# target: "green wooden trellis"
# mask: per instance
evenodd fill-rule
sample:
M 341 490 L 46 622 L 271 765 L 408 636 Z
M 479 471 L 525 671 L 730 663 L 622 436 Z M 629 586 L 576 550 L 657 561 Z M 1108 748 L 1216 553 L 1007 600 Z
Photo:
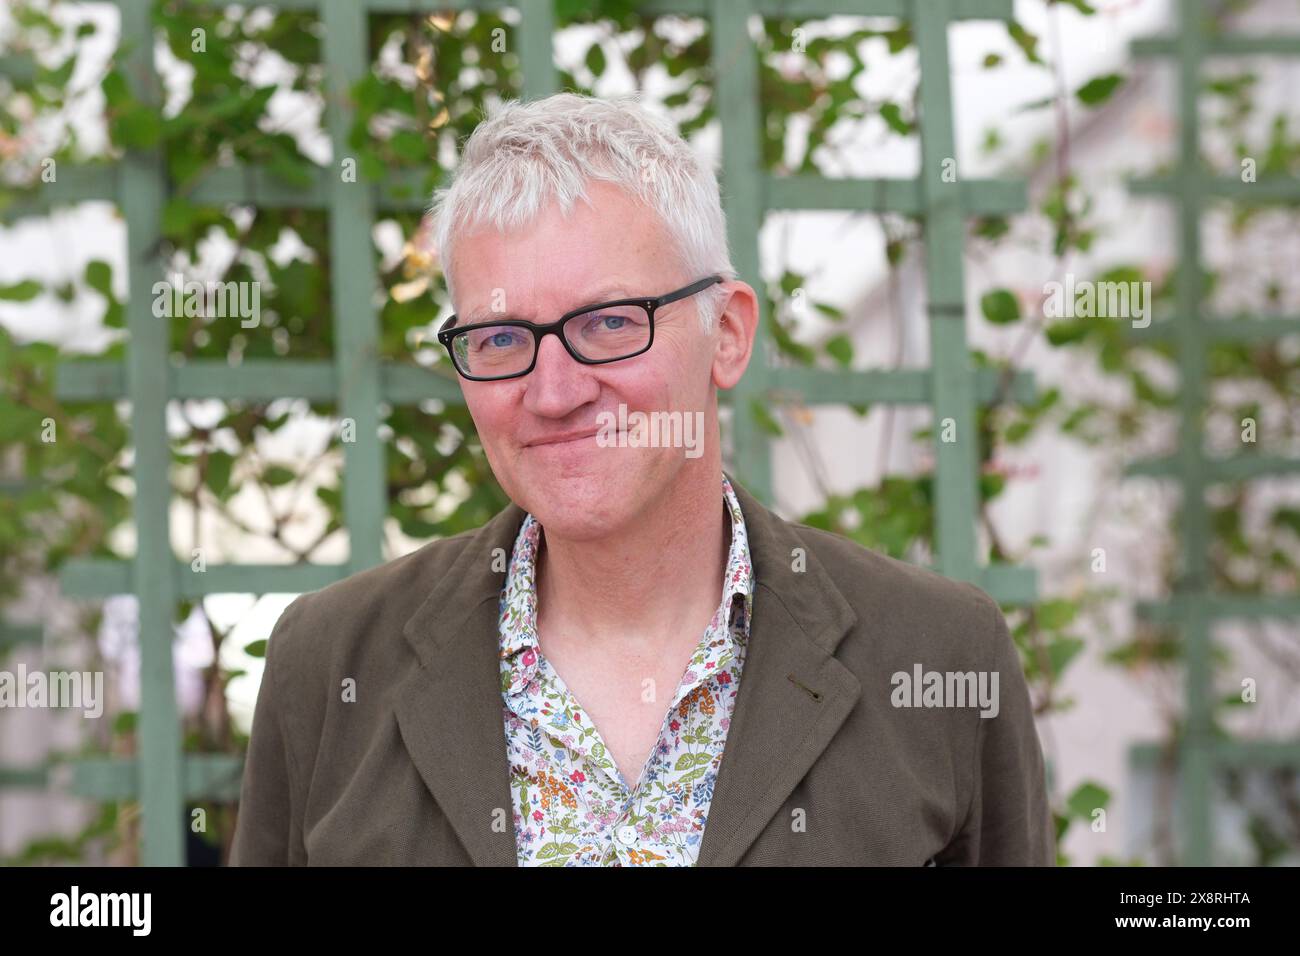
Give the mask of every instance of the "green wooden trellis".
M 163 273 L 154 251 L 169 186 L 158 150 L 132 150 L 116 166 L 65 170 L 34 199 L 10 208 L 9 215 L 40 214 L 54 205 L 106 198 L 120 205 L 128 230 L 128 354 L 125 362 L 77 362 L 60 365 L 56 393 L 62 401 L 129 399 L 133 406 L 138 553 L 129 561 L 72 560 L 60 574 L 65 593 L 89 598 L 132 592 L 139 598 L 142 657 L 138 760 L 88 759 L 75 763 L 73 791 L 104 799 L 140 799 L 144 863 L 170 866 L 182 862 L 184 801 L 238 796 L 240 761 L 232 756 L 183 755 L 172 670 L 171 625 L 176 600 L 214 593 L 303 592 L 379 563 L 385 509 L 379 405 L 462 399 L 456 382 L 421 367 L 379 362 L 377 314 L 369 298 L 378 281 L 369 236 L 377 209 L 424 209 L 417 175 L 396 175 L 381 185 L 348 183 L 325 167 L 309 187 L 290 186 L 259 167 L 214 169 L 188 193 L 193 203 L 315 207 L 329 209 L 336 358 L 326 361 L 248 361 L 235 368 L 214 360 L 171 365 L 144 290 Z M 975 410 L 999 397 L 1001 372 L 973 367 L 966 344 L 963 254 L 965 217 L 1012 213 L 1026 206 L 1023 182 L 945 178 L 955 154 L 947 31 L 952 22 L 965 19 L 1011 20 L 1013 0 L 644 0 L 644 13 L 704 17 L 712 27 L 717 113 L 722 127 L 724 200 L 736 266 L 747 282 L 760 286 L 757 233 L 767 211 L 827 209 L 902 213 L 924 222 L 931 359 L 930 369 L 841 371 L 773 366 L 763 350 L 729 398 L 739 413 L 760 402 L 929 404 L 937 420 L 952 418 L 958 440 L 944 442 L 935 428 L 936 568 L 951 577 L 976 583 L 1004 603 L 1029 603 L 1037 590 L 1033 569 L 979 562 L 976 532 L 978 462 Z M 354 421 L 359 441 L 345 443 L 342 500 L 352 551 L 346 564 L 210 566 L 198 574 L 172 553 L 168 523 L 170 453 L 163 421 L 168 400 L 190 398 L 265 400 L 287 397 L 337 401 L 340 417 Z M 838 15 L 893 17 L 911 22 L 921 63 L 921 173 L 914 179 L 829 179 L 813 176 L 770 177 L 761 166 L 757 52 L 748 31 L 753 15 L 807 19 Z M 367 71 L 367 14 L 502 8 L 500 0 L 189 0 L 214 6 L 255 5 L 320 13 L 327 86 L 326 123 L 336 158 L 348 155 L 347 136 L 354 113 L 348 93 Z M 526 97 L 555 91 L 552 0 L 514 0 L 521 17 L 516 36 Z M 148 105 L 161 101 L 152 55 L 151 0 L 116 0 L 130 52 L 124 64 L 134 96 Z M 734 417 L 735 471 L 761 499 L 772 500 L 767 438 L 747 412 Z M 1011 398 L 1033 400 L 1033 376 L 1019 372 L 1011 378 Z
M 1173 479 L 1181 488 L 1179 577 L 1168 600 L 1141 604 L 1137 610 L 1145 619 L 1177 626 L 1183 642 L 1186 666 L 1185 725 L 1178 755 L 1182 840 L 1181 863 L 1206 866 L 1213 862 L 1212 794 L 1215 774 L 1225 767 L 1300 766 L 1300 740 L 1223 740 L 1214 734 L 1211 658 L 1214 623 L 1234 619 L 1300 618 L 1300 597 L 1243 596 L 1217 593 L 1211 587 L 1209 561 L 1211 532 L 1204 491 L 1212 484 L 1300 472 L 1300 458 L 1254 455 L 1210 459 L 1204 452 L 1203 418 L 1207 403 L 1207 353 L 1215 343 L 1257 341 L 1300 334 L 1300 317 L 1264 316 L 1207 321 L 1202 297 L 1200 221 L 1207 200 L 1260 203 L 1300 200 L 1300 180 L 1290 177 L 1263 178 L 1249 183 L 1238 177 L 1212 175 L 1201 163 L 1199 104 L 1202 65 L 1210 57 L 1252 55 L 1300 56 L 1300 35 L 1254 35 L 1210 33 L 1204 0 L 1179 0 L 1176 34 L 1136 41 L 1131 49 L 1135 56 L 1173 58 L 1178 77 L 1180 128 L 1176 168 L 1169 174 L 1132 181 L 1132 192 L 1170 197 L 1177 214 L 1179 247 L 1172 320 L 1131 331 L 1136 341 L 1172 341 L 1180 375 L 1178 448 L 1171 457 L 1132 463 L 1130 473 Z M 1142 744 L 1131 756 L 1134 764 L 1157 761 L 1160 748 Z
M 41 625 L 16 624 L 0 613 L 0 654 L 13 647 L 41 642 L 44 635 Z M 27 489 L 27 483 L 20 480 L 0 479 L 0 497 L 21 495 Z M 0 765 L 0 785 L 6 784 L 6 768 Z

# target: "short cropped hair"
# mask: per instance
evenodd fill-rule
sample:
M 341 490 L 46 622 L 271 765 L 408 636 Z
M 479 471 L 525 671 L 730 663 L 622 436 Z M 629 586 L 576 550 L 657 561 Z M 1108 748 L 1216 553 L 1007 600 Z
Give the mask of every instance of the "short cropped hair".
M 590 202 L 586 189 L 590 181 L 610 182 L 650 208 L 662 221 L 689 281 L 716 273 L 729 280 L 736 277 L 728 251 L 725 220 L 716 177 L 669 121 L 652 113 L 633 95 L 601 99 L 566 92 L 531 101 L 507 101 L 494 106 L 467 140 L 450 185 L 434 192 L 434 238 L 449 292 L 453 295 L 451 269 L 457 235 L 488 223 L 503 232 L 525 227 L 553 202 L 567 215 L 579 198 Z M 727 293 L 717 285 L 696 297 L 702 329 L 710 332 Z M 669 290 L 645 290 L 648 295 Z

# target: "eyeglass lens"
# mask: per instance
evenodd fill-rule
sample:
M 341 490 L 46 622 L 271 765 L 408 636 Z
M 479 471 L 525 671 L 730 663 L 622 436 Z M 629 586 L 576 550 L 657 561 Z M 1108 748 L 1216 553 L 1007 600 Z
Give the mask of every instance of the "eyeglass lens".
M 605 307 L 573 316 L 565 322 L 561 332 L 569 345 L 579 356 L 592 361 L 609 361 L 633 355 L 647 347 L 650 335 L 650 315 L 644 307 L 637 305 L 620 305 Z M 520 326 L 500 325 L 471 329 L 452 338 L 452 351 L 459 369 L 465 374 L 483 377 L 506 376 L 522 372 L 532 364 L 537 346 L 536 336 L 532 329 Z

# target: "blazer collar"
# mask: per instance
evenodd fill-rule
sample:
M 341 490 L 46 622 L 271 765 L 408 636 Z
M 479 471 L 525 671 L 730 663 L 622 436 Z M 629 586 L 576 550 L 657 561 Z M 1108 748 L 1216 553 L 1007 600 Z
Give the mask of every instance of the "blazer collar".
M 701 865 L 735 865 L 751 846 L 831 740 L 859 698 L 860 683 L 832 654 L 858 618 L 823 566 L 789 524 L 768 509 L 729 474 L 744 516 L 755 579 L 749 647 L 697 863 Z M 423 780 L 477 865 L 516 866 L 516 852 L 497 653 L 499 600 L 510 550 L 526 512 L 513 502 L 475 532 L 403 629 L 421 664 L 398 685 L 394 706 L 402 738 Z

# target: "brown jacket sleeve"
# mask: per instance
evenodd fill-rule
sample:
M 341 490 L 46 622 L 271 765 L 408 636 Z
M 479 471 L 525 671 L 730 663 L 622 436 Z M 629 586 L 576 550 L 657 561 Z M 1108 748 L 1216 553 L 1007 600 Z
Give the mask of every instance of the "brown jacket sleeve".
M 284 636 L 292 625 L 302 600 L 301 595 L 286 608 L 278 620 L 268 641 L 265 667 L 257 698 L 242 781 L 236 828 L 229 862 L 231 866 L 282 866 L 304 863 L 306 856 L 302 841 L 301 779 L 289 738 L 286 734 L 282 669 L 286 666 Z
M 1053 866 L 1057 863 L 1054 825 L 1048 801 L 1044 762 L 1028 689 L 1018 652 L 997 603 L 983 594 L 985 604 L 993 619 L 987 632 L 991 640 L 991 669 L 999 674 L 999 707 L 996 716 L 980 717 L 975 742 L 973 785 L 970 807 L 965 822 L 952 842 L 937 858 L 939 865 L 996 866 Z

